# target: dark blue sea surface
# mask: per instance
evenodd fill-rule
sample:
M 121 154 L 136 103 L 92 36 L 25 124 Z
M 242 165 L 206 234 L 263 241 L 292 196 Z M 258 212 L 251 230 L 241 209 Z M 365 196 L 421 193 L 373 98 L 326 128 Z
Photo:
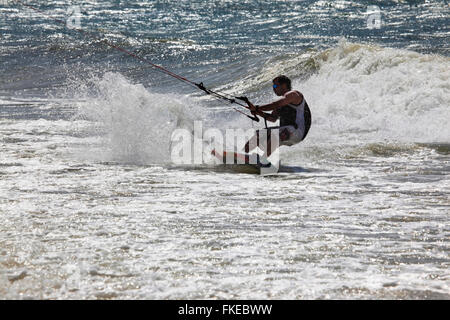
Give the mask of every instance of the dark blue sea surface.
M 0 6 L 0 55 L 2 63 L 2 74 L 0 78 L 0 94 L 9 96 L 26 92 L 41 95 L 52 89 L 62 86 L 67 76 L 90 72 L 117 71 L 154 87 L 169 87 L 172 91 L 189 90 L 184 85 L 164 75 L 153 72 L 151 67 L 102 43 L 106 39 L 151 61 L 187 76 L 196 81 L 203 81 L 213 86 L 224 85 L 240 79 L 259 67 L 269 59 L 282 59 L 284 54 L 297 54 L 310 50 L 321 50 L 335 46 L 343 38 L 351 42 L 378 45 L 411 50 L 422 53 L 432 53 L 449 56 L 450 12 L 448 1 L 269 1 L 263 0 L 221 1 L 45 1 L 21 1 L 33 9 L 14 0 Z M 80 28 L 93 33 L 85 34 L 67 28 L 61 21 L 69 21 L 71 16 L 79 16 Z M 379 10 L 379 27 L 368 25 L 371 8 L 374 4 Z

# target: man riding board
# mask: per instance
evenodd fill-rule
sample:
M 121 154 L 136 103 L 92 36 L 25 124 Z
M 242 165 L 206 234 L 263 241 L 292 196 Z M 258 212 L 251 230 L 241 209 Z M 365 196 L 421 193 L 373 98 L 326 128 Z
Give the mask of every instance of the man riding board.
M 267 129 L 257 130 L 255 135 L 246 143 L 244 149 L 247 154 L 251 151 L 250 146 L 254 147 L 258 146 L 263 149 L 267 158 L 273 153 L 271 142 L 271 129 L 279 129 L 279 145 L 291 146 L 300 142 L 306 137 L 311 125 L 311 113 L 308 105 L 302 93 L 296 90 L 292 90 L 291 81 L 288 77 L 282 75 L 273 79 L 273 89 L 275 94 L 281 98 L 271 103 L 257 106 L 248 101 L 248 106 L 252 113 L 261 117 L 268 121 L 273 122 L 280 120 L 279 126 L 275 127 L 268 127 Z M 260 135 L 263 130 L 266 130 L 267 146 L 264 146 L 264 143 L 260 145 Z

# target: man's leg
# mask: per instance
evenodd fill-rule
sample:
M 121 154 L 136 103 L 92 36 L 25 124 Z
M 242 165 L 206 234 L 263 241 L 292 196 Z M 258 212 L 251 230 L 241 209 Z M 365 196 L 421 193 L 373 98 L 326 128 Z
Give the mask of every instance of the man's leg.
M 248 153 L 252 150 L 257 146 L 265 153 L 268 158 L 272 153 L 272 152 L 276 150 L 270 150 L 272 149 L 271 140 L 271 132 L 270 127 L 268 130 L 264 130 L 264 134 L 261 134 L 260 130 L 257 130 L 255 135 L 246 143 L 244 148 L 245 152 L 246 153 Z M 283 128 L 279 133 L 279 140 L 281 141 L 285 141 L 289 139 L 290 135 L 289 130 L 285 128 Z M 262 139 L 268 141 L 265 144 L 263 140 L 261 144 L 260 143 L 260 134 L 262 137 Z M 250 151 L 250 145 L 254 146 L 253 147 Z
M 254 149 L 259 145 L 259 130 L 257 130 L 254 136 L 248 140 L 248 141 L 245 145 L 244 149 L 245 153 L 248 153 Z M 250 149 L 250 146 L 252 146 L 252 149 Z
M 271 156 L 273 150 L 270 149 L 272 149 L 271 136 L 272 132 L 271 129 L 267 129 L 259 138 L 259 145 L 258 143 L 259 148 L 263 151 L 265 159 Z
M 268 131 L 267 129 L 267 135 L 266 140 L 267 138 L 267 144 L 264 143 L 264 140 L 261 146 L 259 146 L 264 152 L 267 158 L 279 147 L 279 145 L 275 146 L 273 151 L 272 149 L 271 132 L 270 128 Z M 279 134 L 279 141 L 282 142 L 287 140 L 290 138 L 290 134 L 288 129 L 286 128 L 282 128 L 284 129 L 278 129 L 276 130 L 280 130 L 278 134 Z
M 246 143 L 244 149 L 247 154 L 257 146 L 263 151 L 266 158 L 270 157 L 273 152 L 280 146 L 278 144 L 272 151 L 272 147 L 271 136 L 272 132 L 270 128 L 267 130 L 257 130 L 255 135 Z M 282 142 L 290 139 L 290 133 L 287 128 L 279 129 L 277 127 L 272 129 L 280 130 L 278 134 L 279 134 L 279 141 Z M 248 156 L 246 156 L 246 163 L 248 163 Z M 250 147 L 251 146 L 254 148 L 250 149 Z

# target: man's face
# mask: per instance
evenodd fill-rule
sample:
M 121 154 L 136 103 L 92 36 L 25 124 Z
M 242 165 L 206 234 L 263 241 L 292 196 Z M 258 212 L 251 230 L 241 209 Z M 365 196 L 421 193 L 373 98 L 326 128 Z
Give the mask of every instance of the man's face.
M 278 96 L 284 95 L 283 94 L 284 90 L 282 86 L 283 86 L 278 83 L 278 81 L 273 81 L 273 87 L 274 93 Z

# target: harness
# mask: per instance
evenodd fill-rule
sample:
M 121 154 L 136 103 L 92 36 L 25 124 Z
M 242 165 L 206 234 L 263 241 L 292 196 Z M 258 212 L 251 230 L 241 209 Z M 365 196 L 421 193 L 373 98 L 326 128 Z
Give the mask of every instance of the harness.
M 309 107 L 307 103 L 303 98 L 302 104 L 296 105 L 290 104 L 282 107 L 278 109 L 278 113 L 280 121 L 280 126 L 293 126 L 296 130 L 298 129 L 297 116 L 298 109 L 303 106 L 304 131 L 303 135 L 302 140 L 304 140 L 308 133 L 311 126 L 311 112 Z
M 298 129 L 298 126 L 296 122 L 297 114 L 297 109 L 291 106 L 292 105 L 287 105 L 278 109 L 278 113 L 280 121 L 280 126 L 294 126 L 295 129 Z

